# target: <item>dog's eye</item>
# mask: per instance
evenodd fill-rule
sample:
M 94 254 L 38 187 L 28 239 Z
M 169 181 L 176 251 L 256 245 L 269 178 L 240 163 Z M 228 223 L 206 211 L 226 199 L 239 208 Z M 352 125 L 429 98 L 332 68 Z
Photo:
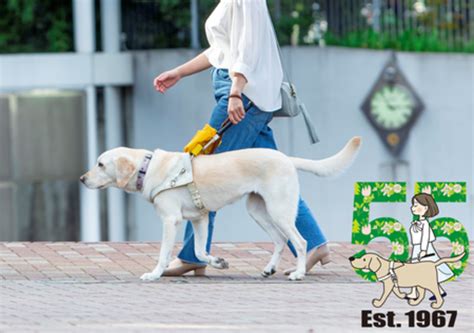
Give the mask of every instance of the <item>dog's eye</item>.
M 104 166 L 104 164 L 100 162 L 98 163 L 98 167 L 103 168 Z

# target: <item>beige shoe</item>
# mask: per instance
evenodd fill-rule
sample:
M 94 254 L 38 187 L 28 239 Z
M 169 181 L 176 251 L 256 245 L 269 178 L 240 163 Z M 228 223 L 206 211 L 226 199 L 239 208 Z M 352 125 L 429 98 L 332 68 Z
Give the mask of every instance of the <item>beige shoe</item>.
M 328 247 L 326 243 L 324 245 L 312 250 L 307 254 L 306 267 L 306 272 L 308 272 L 319 262 L 320 262 L 322 266 L 327 264 L 331 261 L 330 258 L 330 252 Z M 294 267 L 284 271 L 284 275 L 288 275 L 296 270 L 296 268 Z
M 206 265 L 201 265 L 186 263 L 182 261 L 178 258 L 175 258 L 169 265 L 165 270 L 163 274 L 163 276 L 181 276 L 189 272 L 194 271 L 194 275 L 197 276 L 205 276 Z

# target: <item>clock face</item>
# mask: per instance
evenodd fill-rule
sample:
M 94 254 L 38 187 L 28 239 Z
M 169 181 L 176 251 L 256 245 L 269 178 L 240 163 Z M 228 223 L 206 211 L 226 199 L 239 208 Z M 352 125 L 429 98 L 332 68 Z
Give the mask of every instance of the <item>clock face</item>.
M 414 101 L 412 95 L 404 86 L 397 84 L 391 86 L 385 85 L 374 94 L 370 102 L 370 115 L 377 125 L 386 130 L 396 130 L 401 128 L 408 123 L 414 111 Z

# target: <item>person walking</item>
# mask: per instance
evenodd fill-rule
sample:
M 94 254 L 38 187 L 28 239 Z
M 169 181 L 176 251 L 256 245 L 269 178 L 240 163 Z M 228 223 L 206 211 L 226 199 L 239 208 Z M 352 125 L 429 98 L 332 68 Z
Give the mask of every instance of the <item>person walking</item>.
M 209 122 L 212 127 L 217 128 L 228 118 L 234 124 L 223 135 L 221 144 L 214 153 L 250 148 L 264 148 L 277 149 L 273 133 L 269 125 L 273 117 L 273 112 L 281 109 L 282 104 L 280 91 L 283 78 L 282 66 L 268 8 L 265 0 L 221 0 L 217 5 L 205 22 L 205 32 L 210 46 L 191 60 L 175 68 L 159 74 L 154 80 L 154 85 L 157 91 L 164 93 L 183 78 L 213 67 L 211 73 L 213 90 L 216 102 Z M 306 270 L 309 271 L 316 263 L 326 264 L 331 260 L 326 238 L 304 200 L 300 197 L 296 222 L 296 227 L 307 242 L 307 259 Z M 184 244 L 176 259 L 172 261 L 164 273 L 165 276 L 178 276 L 194 270 L 194 275 L 205 275 L 206 264 L 198 260 L 194 252 L 194 235 L 192 224 L 188 221 L 185 229 Z M 206 250 L 210 253 L 216 212 L 209 212 L 209 230 Z M 293 246 L 288 242 L 291 252 L 296 256 Z M 246 113 L 243 108 L 251 105 Z M 289 274 L 292 268 L 284 273 Z
M 439 214 L 439 209 L 432 195 L 428 193 L 420 193 L 412 197 L 412 201 L 411 212 L 418 218 L 412 222 L 409 230 L 412 245 L 411 250 L 411 258 L 412 262 L 431 261 L 436 262 L 441 258 L 433 245 L 436 239 L 428 219 L 433 217 Z M 447 281 L 455 275 L 446 263 L 444 263 L 436 267 L 438 284 Z M 411 292 L 407 295 L 406 299 L 415 299 L 418 297 L 416 288 L 412 288 Z M 447 296 L 446 292 L 440 285 L 439 287 L 443 298 Z M 430 299 L 431 301 L 437 300 L 433 295 Z

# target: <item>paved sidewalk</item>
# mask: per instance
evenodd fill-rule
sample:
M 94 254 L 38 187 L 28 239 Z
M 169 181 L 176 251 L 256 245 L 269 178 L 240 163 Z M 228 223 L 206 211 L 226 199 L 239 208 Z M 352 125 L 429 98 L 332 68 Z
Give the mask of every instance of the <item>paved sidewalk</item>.
M 382 309 L 373 309 L 370 301 L 381 294 L 382 285 L 363 281 L 352 271 L 347 258 L 362 248 L 345 243 L 330 243 L 333 261 L 324 267 L 318 265 L 302 282 L 291 282 L 280 272 L 296 261 L 286 249 L 279 273 L 265 280 L 259 274 L 271 256 L 272 243 L 215 243 L 212 254 L 228 259 L 231 268 L 223 271 L 209 268 L 206 277 L 163 277 L 160 281 L 149 283 L 141 282 L 138 277 L 154 268 L 159 254 L 159 243 L 77 243 L 71 242 L 51 243 L 45 242 L 17 243 L 0 243 L 0 332 L 7 332 L 191 332 L 304 332 L 385 331 L 379 328 L 361 329 L 361 310 L 380 312 L 395 311 L 397 321 L 404 327 L 386 330 L 409 332 L 406 311 L 431 310 L 427 300 L 414 309 L 392 295 Z M 458 310 L 454 331 L 472 332 L 474 328 L 473 291 L 473 268 L 471 263 L 460 279 L 444 285 L 449 294 L 442 310 Z M 375 243 L 371 248 L 386 256 L 391 252 L 388 243 Z M 442 256 L 450 255 L 450 244 L 439 242 L 437 248 Z

